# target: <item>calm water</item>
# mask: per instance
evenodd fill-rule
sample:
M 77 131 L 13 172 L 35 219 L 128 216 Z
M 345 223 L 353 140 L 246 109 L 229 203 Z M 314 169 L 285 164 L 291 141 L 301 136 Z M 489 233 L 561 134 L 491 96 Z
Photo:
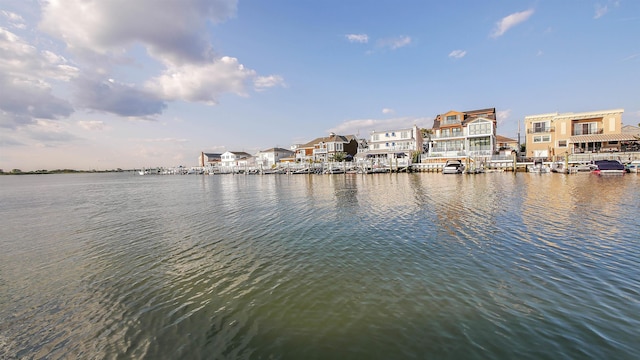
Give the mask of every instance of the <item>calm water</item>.
M 506 173 L 463 176 L 434 174 L 213 176 L 139 176 L 123 173 L 0 177 L 0 358 L 175 359 L 385 359 L 397 358 L 534 359 L 636 359 L 640 357 L 640 176 L 631 173 L 621 177 L 548 174 Z

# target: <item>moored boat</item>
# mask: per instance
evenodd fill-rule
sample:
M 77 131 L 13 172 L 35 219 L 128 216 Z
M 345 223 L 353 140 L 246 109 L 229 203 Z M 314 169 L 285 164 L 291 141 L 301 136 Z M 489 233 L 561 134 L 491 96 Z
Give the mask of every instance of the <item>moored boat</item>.
M 443 175 L 444 174 L 461 174 L 463 173 L 465 169 L 465 165 L 459 160 L 447 160 L 442 170 Z
M 620 161 L 616 160 L 594 160 L 595 169 L 591 172 L 598 175 L 623 175 L 626 171 L 625 167 Z

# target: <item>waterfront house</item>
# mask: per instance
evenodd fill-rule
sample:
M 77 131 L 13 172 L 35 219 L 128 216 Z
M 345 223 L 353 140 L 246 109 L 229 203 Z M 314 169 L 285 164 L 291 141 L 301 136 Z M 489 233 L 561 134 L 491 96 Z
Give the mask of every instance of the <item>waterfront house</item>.
M 452 110 L 444 114 L 440 114 L 435 117 L 433 127 L 432 126 L 428 150 L 428 157 L 452 158 L 471 157 L 490 157 L 496 150 L 496 129 L 497 125 L 495 108 L 482 109 L 460 112 Z
M 227 170 L 235 171 L 237 169 L 249 167 L 255 165 L 255 158 L 249 154 L 245 152 L 227 151 L 221 155 L 221 166 Z
M 510 155 L 510 153 L 514 151 L 518 152 L 519 150 L 518 145 L 518 141 L 514 139 L 508 138 L 504 136 L 498 135 L 496 135 L 496 142 L 498 151 L 503 155 Z
M 621 142 L 632 141 L 636 139 L 632 134 L 622 133 L 622 119 L 623 109 L 604 110 L 575 113 L 551 113 L 526 116 L 524 121 L 526 132 L 526 156 L 534 158 L 548 158 L 568 154 L 603 152 L 616 152 L 621 150 Z
M 264 168 L 268 168 L 272 167 L 277 164 L 284 159 L 288 159 L 294 157 L 294 152 L 283 148 L 274 148 L 276 147 L 258 152 L 256 156 L 256 165 Z
M 368 157 L 372 157 L 389 159 L 400 158 L 406 158 L 410 159 L 413 152 L 417 151 L 422 152 L 423 146 L 423 137 L 419 128 L 415 125 L 412 127 L 393 130 L 377 131 L 372 131 L 368 142 L 366 143 L 367 147 L 360 150 L 364 153 L 358 156 L 366 155 Z
M 222 154 L 218 153 L 209 153 L 201 152 L 200 157 L 199 155 L 198 163 L 200 167 L 209 166 L 213 166 L 220 165 L 221 161 L 221 158 Z
M 305 144 L 302 144 L 296 147 L 295 156 L 297 162 L 321 162 L 334 160 L 333 159 L 336 153 L 342 152 L 353 157 L 358 152 L 358 142 L 355 136 L 351 135 L 338 135 L 334 133 L 330 133 L 328 137 L 319 137 Z

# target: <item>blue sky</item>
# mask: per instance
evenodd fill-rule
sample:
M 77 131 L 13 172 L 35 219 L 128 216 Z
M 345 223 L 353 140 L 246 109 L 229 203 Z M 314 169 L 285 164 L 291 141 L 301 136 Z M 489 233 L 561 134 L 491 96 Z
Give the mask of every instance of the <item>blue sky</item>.
M 416 124 L 430 129 L 435 115 L 452 110 L 468 110 L 495 107 L 498 114 L 498 134 L 514 138 L 525 116 L 551 112 L 575 112 L 622 108 L 624 125 L 640 124 L 640 0 L 439 1 L 349 1 L 123 0 L 68 0 L 62 1 L 4 0 L 0 6 L 0 168 L 5 171 L 67 168 L 82 169 L 137 168 L 155 166 L 195 166 L 200 152 L 245 151 L 251 153 L 277 146 L 286 148 L 333 132 L 367 137 L 370 131 L 402 128 Z

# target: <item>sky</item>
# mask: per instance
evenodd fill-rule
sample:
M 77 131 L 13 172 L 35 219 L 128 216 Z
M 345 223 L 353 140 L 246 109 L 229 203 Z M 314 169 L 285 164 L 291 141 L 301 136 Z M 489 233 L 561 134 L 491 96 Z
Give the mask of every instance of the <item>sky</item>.
M 529 114 L 577 112 L 624 108 L 623 125 L 640 124 L 640 0 L 485 0 L 422 1 L 378 0 L 269 1 L 219 0 L 1 0 L 0 5 L 0 169 L 30 171 L 44 169 L 104 170 L 149 167 L 196 166 L 201 152 L 244 151 L 253 154 L 261 150 L 308 142 L 331 132 L 368 138 L 371 132 L 411 127 L 431 128 L 436 114 L 496 107 L 499 135 L 517 139 L 518 125 L 524 143 L 523 119 Z

